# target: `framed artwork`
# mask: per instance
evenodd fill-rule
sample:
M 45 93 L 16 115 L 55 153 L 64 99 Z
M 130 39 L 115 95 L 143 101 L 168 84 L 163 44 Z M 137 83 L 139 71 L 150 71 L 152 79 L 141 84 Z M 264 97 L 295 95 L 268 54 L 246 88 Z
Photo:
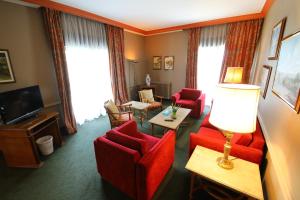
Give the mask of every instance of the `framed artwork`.
M 274 60 L 278 59 L 278 56 L 280 48 L 280 43 L 282 39 L 284 32 L 284 30 L 286 22 L 286 18 L 283 19 L 273 27 L 271 39 L 271 43 L 270 46 L 268 59 L 270 60 Z
M 265 98 L 267 93 L 269 83 L 271 74 L 272 72 L 272 68 L 271 66 L 263 65 L 262 71 L 260 79 L 260 86 L 261 88 L 260 92 L 262 97 Z
M 299 109 L 300 105 L 299 106 L 300 77 L 300 31 L 283 39 L 281 45 L 281 49 L 278 63 L 274 80 L 273 87 L 273 92 L 284 101 L 298 113 L 299 113 Z
M 174 68 L 174 56 L 165 56 L 164 59 L 164 69 L 167 70 L 173 70 Z
M 160 56 L 153 56 L 153 70 L 160 70 L 162 66 L 162 57 Z
M 8 50 L 1 50 L 0 48 L 0 83 L 8 83 L 15 82 L 15 80 L 11 64 Z

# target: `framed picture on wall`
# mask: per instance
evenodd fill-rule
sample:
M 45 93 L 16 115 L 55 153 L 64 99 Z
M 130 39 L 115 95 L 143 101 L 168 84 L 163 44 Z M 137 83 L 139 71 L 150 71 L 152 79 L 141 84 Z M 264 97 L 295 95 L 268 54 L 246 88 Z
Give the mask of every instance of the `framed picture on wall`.
M 274 80 L 273 87 L 273 92 L 291 107 L 298 113 L 299 113 L 300 102 L 299 98 L 300 84 L 300 31 L 283 39 L 281 45 L 281 49 L 278 63 Z
M 270 60 L 274 60 L 278 59 L 279 49 L 280 51 L 280 45 L 284 32 L 285 25 L 286 23 L 286 19 L 288 18 L 284 18 L 274 26 L 272 31 L 271 42 L 270 46 L 268 59 Z
M 262 97 L 265 98 L 267 93 L 269 83 L 271 74 L 272 72 L 272 68 L 271 66 L 263 65 L 262 71 L 260 79 L 260 86 L 261 88 L 260 92 Z
M 153 70 L 160 70 L 162 66 L 162 57 L 160 56 L 153 56 Z
M 174 56 L 165 56 L 164 59 L 164 69 L 167 70 L 173 70 L 174 68 Z
M 8 50 L 4 50 L 0 49 L 0 83 L 8 83 L 15 82 L 15 80 L 11 64 Z

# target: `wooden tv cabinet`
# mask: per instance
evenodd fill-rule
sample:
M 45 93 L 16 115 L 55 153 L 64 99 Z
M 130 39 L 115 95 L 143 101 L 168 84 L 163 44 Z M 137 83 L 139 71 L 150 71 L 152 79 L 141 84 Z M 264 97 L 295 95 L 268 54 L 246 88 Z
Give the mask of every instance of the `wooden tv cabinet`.
M 37 145 L 35 141 L 40 137 L 47 135 L 52 135 L 55 148 L 62 145 L 62 140 L 58 123 L 59 115 L 57 112 L 49 112 L 47 113 L 41 113 L 36 117 L 16 124 L 10 125 L 0 125 L 0 151 L 2 151 L 7 166 L 12 167 L 34 168 L 38 168 L 42 166 L 43 162 L 40 160 L 40 156 Z

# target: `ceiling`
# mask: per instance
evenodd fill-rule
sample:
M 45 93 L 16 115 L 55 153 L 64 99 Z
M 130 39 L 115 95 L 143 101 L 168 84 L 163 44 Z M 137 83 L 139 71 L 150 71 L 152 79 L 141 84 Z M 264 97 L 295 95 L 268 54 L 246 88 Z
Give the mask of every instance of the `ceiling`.
M 52 1 L 83 10 L 104 17 L 129 25 L 147 31 L 164 28 L 189 24 L 199 22 L 223 18 L 252 14 L 261 12 L 267 0 L 52 0 Z

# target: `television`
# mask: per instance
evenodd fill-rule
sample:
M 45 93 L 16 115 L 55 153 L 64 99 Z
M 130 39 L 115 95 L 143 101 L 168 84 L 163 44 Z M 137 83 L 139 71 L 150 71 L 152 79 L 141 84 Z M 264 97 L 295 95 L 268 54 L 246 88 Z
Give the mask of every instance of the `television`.
M 13 124 L 34 116 L 44 107 L 39 87 L 38 85 L 34 86 L 28 87 L 6 92 L 0 93 L 0 112 L 2 120 L 4 124 Z

